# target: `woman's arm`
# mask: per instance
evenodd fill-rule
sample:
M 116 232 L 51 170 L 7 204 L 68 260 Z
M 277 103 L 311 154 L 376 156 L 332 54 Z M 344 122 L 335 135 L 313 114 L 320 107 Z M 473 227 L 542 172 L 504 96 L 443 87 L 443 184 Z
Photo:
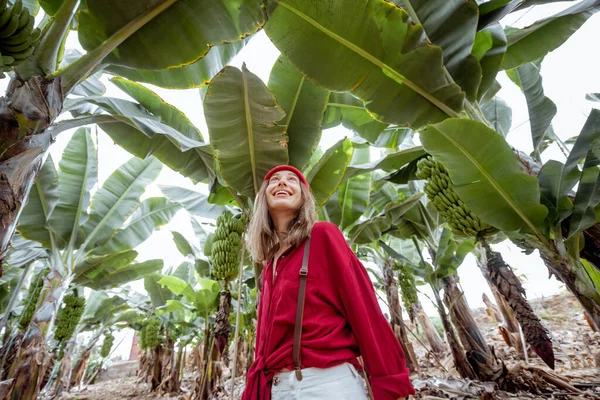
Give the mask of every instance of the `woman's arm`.
M 366 270 L 347 244 L 341 232 L 333 225 L 335 232 L 330 232 L 326 235 L 330 242 L 330 247 L 328 263 L 331 270 L 333 282 L 337 283 L 337 289 L 342 310 L 355 337 L 367 371 L 375 400 L 395 400 L 415 393 L 409 378 L 409 371 L 406 367 L 405 358 L 399 343 L 389 324 L 385 318 L 377 301 L 373 285 Z

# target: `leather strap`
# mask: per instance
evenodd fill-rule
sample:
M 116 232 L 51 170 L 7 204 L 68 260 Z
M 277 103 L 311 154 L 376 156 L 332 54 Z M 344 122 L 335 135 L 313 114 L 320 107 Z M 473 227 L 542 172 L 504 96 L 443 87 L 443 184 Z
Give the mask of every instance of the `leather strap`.
M 301 342 L 302 326 L 305 298 L 309 256 L 310 248 L 310 236 L 306 240 L 304 250 L 302 265 L 299 272 L 300 277 L 298 298 L 297 305 L 295 326 L 294 331 L 293 354 L 293 358 L 296 377 L 298 381 L 302 381 L 301 364 Z

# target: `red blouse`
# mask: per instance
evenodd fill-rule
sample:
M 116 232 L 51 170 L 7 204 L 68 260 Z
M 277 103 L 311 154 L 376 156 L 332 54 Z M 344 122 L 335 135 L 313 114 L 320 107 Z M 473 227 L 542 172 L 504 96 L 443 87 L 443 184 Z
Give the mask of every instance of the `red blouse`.
M 335 224 L 320 222 L 314 226 L 312 233 L 303 323 L 301 357 L 302 367 L 328 368 L 345 362 L 351 363 L 360 369 L 357 357 L 362 355 L 372 388 L 375 400 L 394 400 L 414 393 L 403 352 L 397 339 L 379 307 L 372 284 L 366 270 L 346 242 L 344 237 Z M 299 271 L 302 262 L 304 243 L 282 254 L 277 263 L 277 274 L 273 285 L 272 261 L 267 264 L 263 271 L 263 289 L 259 303 L 255 361 L 249 369 L 243 400 L 270 400 L 273 374 L 285 368 L 294 370 L 292 354 L 294 328 L 299 282 Z

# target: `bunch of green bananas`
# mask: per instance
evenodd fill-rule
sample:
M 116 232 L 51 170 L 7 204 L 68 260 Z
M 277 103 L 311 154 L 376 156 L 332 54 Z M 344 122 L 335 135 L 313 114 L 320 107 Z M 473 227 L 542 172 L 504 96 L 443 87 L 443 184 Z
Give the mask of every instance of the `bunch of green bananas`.
M 106 358 L 109 355 L 113 345 L 115 339 L 113 335 L 109 333 L 105 335 L 105 336 L 103 344 L 101 348 L 100 354 L 102 358 Z
M 404 265 L 400 264 L 396 264 L 395 268 L 398 272 L 398 282 L 404 307 L 409 313 L 413 308 L 413 307 L 418 301 L 418 296 L 416 288 L 416 283 L 413 274 L 409 266 Z
M 440 214 L 452 229 L 455 234 L 462 236 L 485 236 L 495 233 L 497 230 L 481 221 L 476 215 L 472 213 L 460 199 L 449 176 L 448 172 L 442 164 L 429 156 L 420 160 L 417 164 L 417 171 L 416 175 L 419 179 L 423 179 L 427 180 L 424 190 L 430 201 L 432 201 Z
M 225 210 L 217 219 L 216 224 L 217 228 L 212 239 L 211 257 L 213 274 L 217 279 L 230 280 L 234 278 L 239 272 L 239 258 L 241 247 L 241 234 L 244 232 L 245 224 L 241 216 L 240 218 L 234 217 L 230 210 Z
M 149 350 L 153 348 L 160 343 L 159 332 L 161 323 L 160 319 L 156 316 L 152 316 L 146 321 L 142 330 L 141 339 L 141 347 L 144 349 Z
M 21 330 L 25 330 L 29 324 L 31 320 L 36 309 L 36 306 L 41 292 L 43 288 L 43 279 L 48 273 L 50 269 L 46 268 L 38 273 L 32 280 L 29 289 L 27 297 L 24 302 L 24 308 L 21 314 L 21 318 L 19 322 L 19 326 Z
M 26 60 L 33 52 L 36 45 L 38 44 L 41 34 L 40 29 L 34 28 L 35 18 L 30 14 L 28 9 L 23 7 L 22 0 L 17 0 L 10 6 L 6 0 L 0 0 L 0 70 L 6 70 L 6 67 L 14 66 L 19 64 Z
M 59 310 L 56 317 L 56 323 L 55 338 L 61 345 L 59 355 L 59 359 L 63 359 L 62 358 L 66 344 L 72 337 L 83 313 L 85 308 L 85 298 L 79 296 L 75 293 L 70 293 L 64 297 L 63 302 L 64 307 Z

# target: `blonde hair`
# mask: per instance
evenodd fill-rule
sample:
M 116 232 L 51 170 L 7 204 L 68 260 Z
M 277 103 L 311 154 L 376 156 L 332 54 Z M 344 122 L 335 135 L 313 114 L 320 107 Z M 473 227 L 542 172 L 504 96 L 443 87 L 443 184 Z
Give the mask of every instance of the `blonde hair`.
M 266 192 L 268 181 L 262 183 L 255 200 L 253 214 L 249 224 L 247 236 L 247 247 L 254 261 L 264 263 L 271 259 L 277 252 L 280 246 L 279 239 L 272 219 L 268 210 Z M 287 227 L 287 241 L 290 246 L 296 246 L 309 237 L 313 227 L 317 220 L 316 205 L 314 197 L 310 191 L 302 182 L 300 185 L 303 202 L 297 214 Z

